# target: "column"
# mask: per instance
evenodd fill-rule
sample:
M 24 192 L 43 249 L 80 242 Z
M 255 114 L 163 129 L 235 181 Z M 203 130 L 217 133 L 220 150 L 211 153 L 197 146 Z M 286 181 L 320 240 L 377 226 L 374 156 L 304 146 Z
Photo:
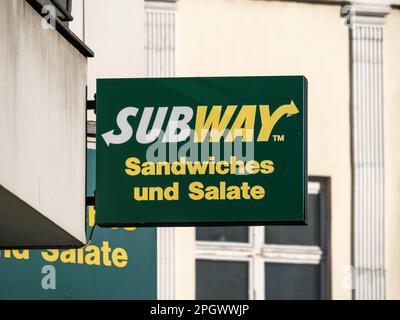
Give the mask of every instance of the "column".
M 173 77 L 175 73 L 175 2 L 163 2 L 145 1 L 145 29 L 146 33 L 145 44 L 146 60 L 147 76 L 152 77 Z
M 174 2 L 163 2 L 145 1 L 145 62 L 148 77 L 173 77 L 175 73 L 175 8 L 176 6 Z M 164 227 L 157 229 L 157 267 L 158 299 L 163 300 L 175 299 L 175 283 L 176 279 L 175 268 L 175 229 Z
M 370 5 L 352 5 L 351 36 L 351 109 L 352 156 L 353 244 L 353 261 L 354 269 L 353 278 L 355 299 L 385 299 L 384 231 L 384 130 L 383 71 L 382 48 L 384 18 L 388 13 L 390 8 L 386 6 Z

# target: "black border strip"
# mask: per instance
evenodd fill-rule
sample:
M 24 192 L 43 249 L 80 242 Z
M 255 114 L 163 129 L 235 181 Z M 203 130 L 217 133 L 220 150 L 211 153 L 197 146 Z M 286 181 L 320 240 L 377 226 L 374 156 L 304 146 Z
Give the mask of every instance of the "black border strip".
M 291 221 L 293 220 L 282 221 L 276 220 L 278 221 L 240 221 L 228 222 L 224 221 L 202 222 L 190 221 L 192 222 L 167 222 L 159 223 L 155 222 L 147 223 L 141 222 L 125 224 L 126 223 L 96 223 L 96 226 L 103 228 L 115 228 L 135 227 L 139 228 L 148 227 L 192 227 L 215 226 L 271 226 L 296 225 L 303 226 L 308 225 L 303 221 Z
M 67 27 L 66 27 L 58 17 L 55 17 L 56 25 L 56 30 L 73 46 L 84 56 L 87 58 L 91 58 L 94 57 L 94 52 L 82 41 Z M 43 5 L 37 0 L 25 0 L 40 16 L 44 17 L 46 14 L 42 13 Z

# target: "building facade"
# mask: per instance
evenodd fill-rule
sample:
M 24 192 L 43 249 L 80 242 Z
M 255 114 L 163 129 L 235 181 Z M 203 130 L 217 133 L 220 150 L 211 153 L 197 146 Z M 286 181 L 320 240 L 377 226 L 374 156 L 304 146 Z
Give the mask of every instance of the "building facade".
M 155 37 L 147 39 L 154 46 L 150 56 L 162 65 L 163 51 L 160 37 L 170 29 L 162 24 L 162 16 L 166 10 L 175 12 L 175 76 L 305 75 L 309 82 L 309 121 L 308 152 L 310 225 L 306 228 L 262 227 L 238 228 L 175 228 L 170 245 L 174 249 L 171 261 L 168 283 L 174 283 L 174 289 L 167 298 L 239 298 L 262 299 L 268 298 L 397 299 L 400 294 L 398 265 L 399 261 L 398 238 L 399 218 L 397 165 L 399 152 L 396 125 L 398 117 L 398 75 L 399 38 L 398 34 L 400 19 L 398 3 L 387 1 L 360 1 L 352 3 L 337 1 L 275 1 L 181 0 L 174 4 L 146 2 L 147 11 L 157 9 L 159 20 L 151 20 L 147 26 Z
M 132 0 L 60 0 L 73 20 L 64 22 L 66 27 L 95 52 L 95 57 L 82 62 L 87 71 L 87 99 L 94 99 L 96 78 L 204 76 L 303 75 L 308 79 L 308 188 L 309 222 L 307 226 L 285 226 L 170 228 L 157 228 L 157 297 L 163 299 L 400 299 L 400 182 L 400 152 L 398 123 L 400 119 L 400 34 L 400 2 L 396 0 L 362 0 L 356 1 L 324 0 L 283 1 L 261 0 L 202 0 L 154 1 Z M 95 149 L 95 112 L 88 111 L 88 149 Z

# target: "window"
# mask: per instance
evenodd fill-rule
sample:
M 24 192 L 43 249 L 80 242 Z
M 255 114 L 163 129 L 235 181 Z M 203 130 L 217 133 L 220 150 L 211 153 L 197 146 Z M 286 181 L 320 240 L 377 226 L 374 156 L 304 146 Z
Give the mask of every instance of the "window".
M 228 299 L 234 299 L 243 300 L 248 299 L 248 263 L 244 261 L 224 261 L 202 260 L 200 259 L 196 261 L 196 267 L 198 271 L 196 275 L 197 291 L 197 298 L 203 300 Z M 202 280 L 207 279 L 207 282 Z
M 196 227 L 196 299 L 327 299 L 329 290 L 328 286 L 327 257 L 328 224 L 327 201 L 327 194 L 325 184 L 319 179 L 308 183 L 308 226 L 272 226 L 240 227 Z

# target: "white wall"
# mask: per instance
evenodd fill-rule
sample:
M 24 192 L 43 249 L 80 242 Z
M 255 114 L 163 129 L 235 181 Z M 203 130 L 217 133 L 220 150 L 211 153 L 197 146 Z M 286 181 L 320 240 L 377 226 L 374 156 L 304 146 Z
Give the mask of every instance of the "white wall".
M 87 60 L 56 31 L 42 27 L 42 18 L 23 0 L 0 1 L 0 149 L 0 184 L 83 243 L 86 243 L 85 230 L 85 162 L 86 126 L 85 95 Z

